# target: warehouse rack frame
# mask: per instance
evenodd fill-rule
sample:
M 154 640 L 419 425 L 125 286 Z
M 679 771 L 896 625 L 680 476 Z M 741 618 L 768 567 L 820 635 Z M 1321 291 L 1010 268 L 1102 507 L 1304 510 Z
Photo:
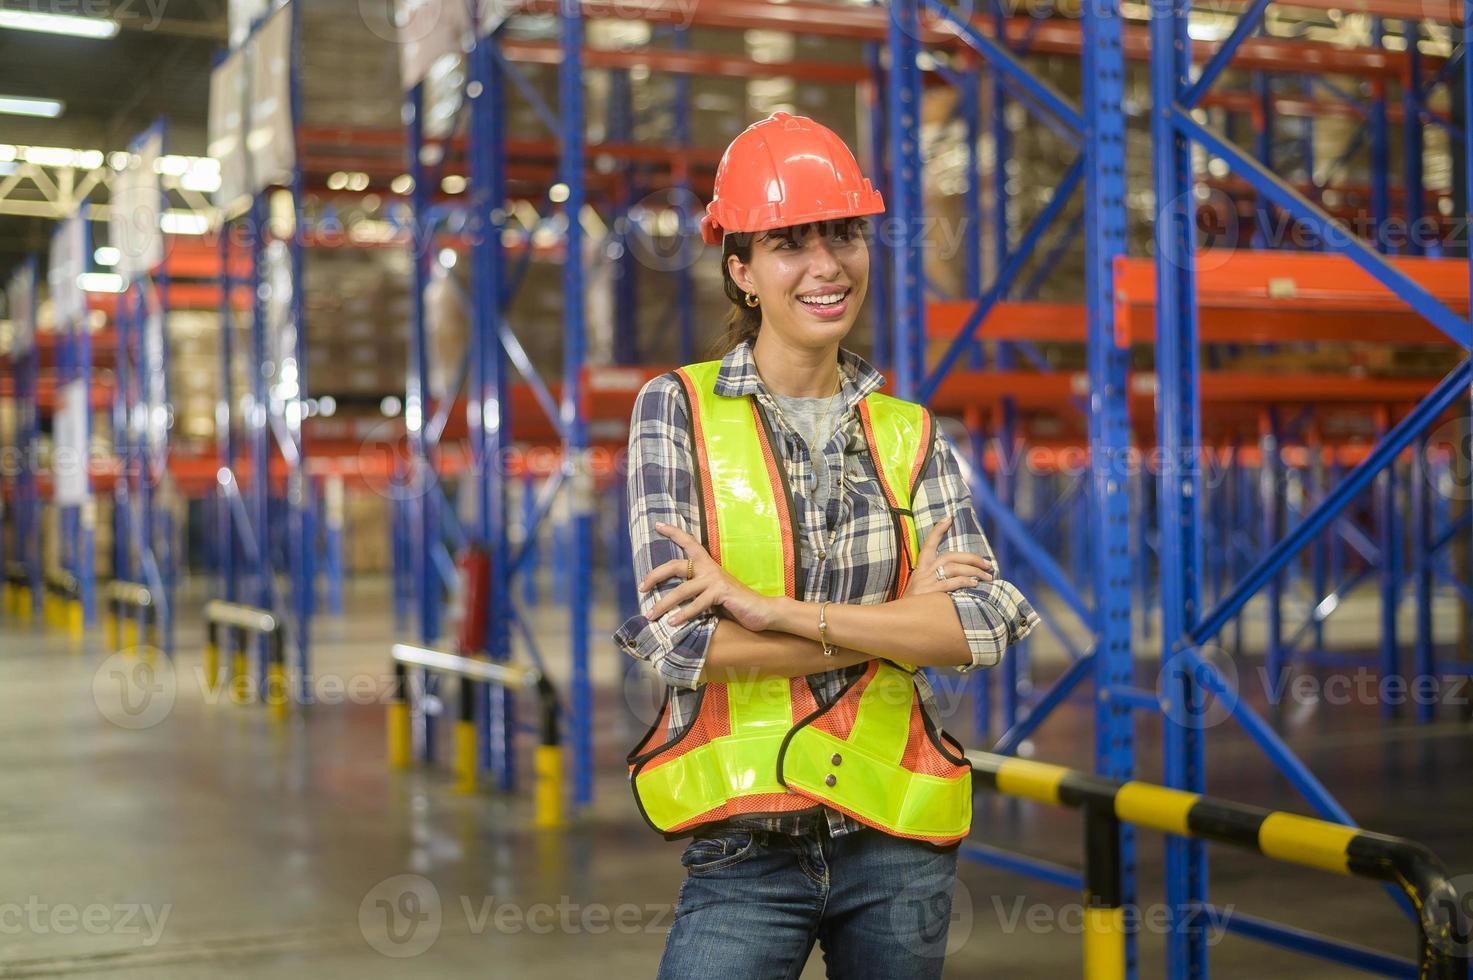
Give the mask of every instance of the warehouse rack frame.
M 306 236 L 301 138 L 302 76 L 301 7 L 298 0 L 274 0 L 233 51 L 243 49 L 275 16 L 289 17 L 288 108 L 294 148 L 291 170 L 283 185 L 257 187 L 251 179 L 249 208 L 245 211 L 245 248 L 250 261 L 250 319 L 251 409 L 245 421 L 250 485 L 243 490 L 238 475 L 239 457 L 233 427 L 236 416 L 231 375 L 235 282 L 232 272 L 232 232 L 242 217 L 222 214 L 218 231 L 220 254 L 221 389 L 217 410 L 218 491 L 223 497 L 219 518 L 225 543 L 222 549 L 220 598 L 233 603 L 248 595 L 253 606 L 286 616 L 293 655 L 288 666 L 288 689 L 300 705 L 311 702 L 310 623 L 314 603 L 312 490 L 307 470 L 307 446 L 304 430 L 308 387 L 303 262 Z M 268 390 L 268 314 L 263 288 L 272 219 L 270 200 L 279 191 L 290 195 L 291 231 L 285 238 L 291 293 L 289 316 L 294 329 L 291 357 L 278 367 L 280 390 Z M 271 461 L 279 451 L 286 470 L 287 555 L 284 567 L 278 567 L 270 534 Z M 270 655 L 264 642 L 257 642 L 257 689 L 267 690 Z M 289 586 L 286 598 L 278 597 L 277 574 L 285 575 Z M 249 86 L 243 91 L 243 120 L 251 119 Z
M 1473 362 L 1465 360 L 1379 442 L 1367 458 L 1262 557 L 1226 597 L 1204 613 L 1201 594 L 1202 559 L 1199 368 L 1195 266 L 1195 212 L 1191 147 L 1198 144 L 1239 174 L 1261 197 L 1319 234 L 1327 250 L 1351 260 L 1465 350 L 1473 344 L 1473 328 L 1416 282 L 1354 236 L 1334 235 L 1333 219 L 1258 161 L 1192 117 L 1191 112 L 1260 22 L 1269 0 L 1254 0 L 1195 80 L 1189 74 L 1188 2 L 1159 0 L 1152 6 L 1151 33 L 1152 135 L 1158 220 L 1156 225 L 1158 434 L 1164 464 L 1158 477 L 1158 512 L 1166 697 L 1186 710 L 1165 717 L 1165 781 L 1169 787 L 1199 793 L 1205 789 L 1205 752 L 1199 710 L 1206 697 L 1229 694 L 1220 672 L 1200 651 L 1263 586 L 1428 425 L 1468 394 Z M 1201 842 L 1173 835 L 1167 841 L 1167 893 L 1174 920 L 1168 942 L 1168 971 L 1171 976 L 1207 976 L 1207 948 L 1201 928 L 1185 910 L 1206 903 L 1206 855 Z M 1319 814 L 1352 827 L 1352 818 L 1267 724 L 1238 699 L 1227 703 L 1231 715 Z M 1324 955 L 1338 946 L 1327 941 L 1310 941 L 1276 924 L 1265 924 L 1258 937 Z M 1467 129 L 1463 143 L 1464 159 L 1473 159 L 1473 129 Z M 1408 207 L 1415 209 L 1420 183 L 1406 189 Z M 1473 91 L 1473 73 L 1463 73 L 1464 92 Z
M 41 562 L 39 493 L 35 468 L 39 444 L 39 339 L 36 327 L 36 314 L 38 303 L 38 259 L 31 255 L 14 274 L 9 296 L 26 304 L 25 321 L 28 325 L 28 347 L 22 351 L 15 350 L 15 338 L 5 360 L 9 368 L 10 390 L 15 408 L 13 460 L 7 462 L 0 477 L 10 484 L 7 506 L 13 519 L 8 542 L 11 550 L 6 559 L 6 588 L 13 606 L 8 607 L 25 623 L 41 618 L 43 606 L 43 576 Z M 9 313 L 14 324 L 19 313 L 13 308 Z
M 521 352 L 503 318 L 532 251 L 528 245 L 516 270 L 506 264 L 501 203 L 507 199 L 508 152 L 543 149 L 537 142 L 506 140 L 503 96 L 514 89 L 522 94 L 555 136 L 544 155 L 556 155 L 557 185 L 566 226 L 561 235 L 564 296 L 583 295 L 583 229 L 579 216 L 587 199 L 581 72 L 584 65 L 609 69 L 616 80 L 633 64 L 647 64 L 680 77 L 706 70 L 742 70 L 761 75 L 794 75 L 824 82 L 861 82 L 868 74 L 828 64 L 749 65 L 742 59 L 691 52 L 683 26 L 673 25 L 672 47 L 654 52 L 621 52 L 584 47 L 581 27 L 582 5 L 565 2 L 545 11 L 557 15 L 560 35 L 556 46 L 506 38 L 475 26 L 476 44 L 469 53 L 469 134 L 466 141 L 471 201 L 466 220 L 472 243 L 471 319 L 467 402 L 487 409 L 468 412 L 470 469 L 479 477 L 476 530 L 467 539 L 486 543 L 491 562 L 491 605 L 487 651 L 495 662 L 510 657 L 513 625 L 532 640 L 511 601 L 516 575 L 530 573 L 536 535 L 562 491 L 569 492 L 570 516 L 559 537 L 569 568 L 588 568 L 591 562 L 594 476 L 589 458 L 585 323 L 582 303 L 563 303 L 564 364 L 558 404 Z M 507 473 L 489 470 L 510 430 L 510 399 L 497 395 L 506 390 L 508 356 L 515 362 L 561 443 L 562 466 L 546 480 L 526 510 L 523 542 L 513 550 L 507 537 Z M 694 231 L 690 170 L 698 155 L 688 150 L 689 93 L 678 84 L 671 108 L 673 141 L 670 147 L 649 148 L 617 142 L 619 133 L 632 133 L 633 120 L 615 82 L 608 141 L 598 149 L 623 163 L 612 205 L 614 240 L 624 246 L 619 289 L 627 299 L 634 287 L 628 216 L 633 164 L 658 160 L 669 161 L 683 244 Z M 572 628 L 571 741 L 574 761 L 573 802 L 580 807 L 592 802 L 592 701 L 588 639 L 593 588 L 581 575 L 569 580 L 568 599 Z M 410 563 L 422 638 L 433 643 L 438 629 L 438 580 L 446 580 L 444 549 L 432 520 L 444 503 L 412 474 L 410 511 L 427 515 L 408 521 Z M 408 411 L 411 459 L 422 471 L 435 453 L 453 397 L 430 413 L 424 397 L 423 299 L 413 298 L 412 368 L 409 399 L 419 405 L 418 415 Z M 414 187 L 416 294 L 420 290 L 434 225 L 421 159 L 420 93 L 411 92 L 408 105 L 410 166 Z M 516 727 L 505 691 L 497 690 L 479 722 L 491 729 L 483 742 L 502 789 L 513 785 L 511 743 Z M 676 262 L 675 311 L 684 354 L 692 354 L 693 291 L 686 262 Z M 557 109 L 544 104 L 517 68 L 517 62 L 557 63 Z M 615 362 L 632 362 L 633 323 L 627 310 L 616 321 Z
M 167 321 L 170 310 L 170 282 L 166 251 L 164 263 L 128 278 L 116 299 L 114 322 L 116 334 L 115 375 L 112 424 L 114 451 L 121 467 L 113 484 L 113 579 L 143 585 L 151 599 L 147 605 L 131 605 L 142 630 L 146 616 L 148 642 L 161 641 L 165 655 L 172 658 L 175 651 L 175 564 L 173 542 L 173 515 L 165 503 L 162 491 L 168 482 L 170 386 L 168 376 L 170 362 Z M 129 142 L 130 157 L 156 137 L 161 157 L 167 142 L 167 124 L 161 118 Z M 158 216 L 167 210 L 167 194 L 161 183 L 157 187 Z M 151 321 L 159 325 L 156 333 L 150 326 Z
M 58 593 L 58 609 L 52 625 L 65 626 L 79 641 L 86 627 L 96 624 L 95 511 L 92 495 L 90 442 L 92 430 L 93 390 L 92 338 L 85 302 L 77 317 L 56 317 L 55 334 L 57 413 L 52 417 L 60 419 L 63 403 L 68 413 L 81 412 L 74 424 L 79 428 L 81 458 L 68 462 L 80 472 L 73 489 L 80 491 L 82 500 L 63 506 L 58 499 L 59 569 L 46 569 L 48 584 L 53 577 L 64 582 L 69 575 L 73 594 L 62 600 Z M 57 224 L 52 233 L 53 250 L 59 237 L 68 235 L 75 221 L 81 246 L 81 257 L 84 264 L 91 256 L 91 238 L 82 203 L 76 213 Z M 53 498 L 59 498 L 60 480 L 57 472 L 61 447 L 53 431 L 52 480 Z M 79 404 L 68 395 L 70 385 L 77 385 L 82 396 Z M 80 292 L 80 283 L 71 285 Z
M 1085 10 L 1083 30 L 1087 42 L 1092 28 L 1104 33 L 1097 44 L 1085 44 L 1084 85 L 1091 126 L 1083 135 L 1091 144 L 1079 161 L 1096 164 L 1094 188 L 1087 192 L 1087 306 L 1091 375 L 1091 463 L 1097 500 L 1102 489 L 1123 488 L 1125 436 L 1123 356 L 1130 339 L 1119 334 L 1109 297 L 1115 277 L 1110 258 L 1124 251 L 1124 173 L 1121 138 L 1121 39 L 1118 16 Z M 1099 646 L 1069 667 L 1021 724 L 1005 733 L 998 749 L 1009 752 L 1067 697 L 1093 665 L 1096 683 L 1096 762 L 1103 773 L 1113 764 L 1128 773 L 1134 764 L 1130 740 L 1130 710 L 1161 712 L 1167 725 L 1168 770 L 1180 768 L 1180 761 L 1200 740 L 1200 730 L 1175 724 L 1159 699 L 1133 688 L 1128 635 L 1128 545 L 1123 536 L 1128 517 L 1107 511 L 1092 522 L 1099 556 L 1114 556 L 1098 561 L 1094 600 L 1104 609 L 1113 599 L 1124 628 L 1117 643 L 1107 644 L 1124 655 L 1113 660 L 1119 671 L 1113 676 Z M 971 310 L 950 349 L 929 379 L 922 380 L 917 361 L 908 345 L 924 334 L 918 297 L 923 289 L 918 257 L 899 255 L 894 263 L 894 323 L 898 330 L 914 330 L 896 339 L 897 375 L 925 400 L 988 314 L 984 303 Z M 1048 86 L 1033 78 L 1007 51 L 969 24 L 959 24 L 940 4 L 925 0 L 922 7 L 966 40 L 1013 83 L 1023 100 L 1081 131 L 1084 113 L 1077 113 Z M 1110 628 L 1111 612 L 1096 620 L 1065 582 L 1058 568 L 984 482 L 974 480 L 979 501 L 1002 530 L 1002 537 L 1018 543 L 1027 558 L 1085 622 Z M 1294 783 L 1308 790 L 1317 803 L 1338 810 L 1278 735 L 1243 703 L 1235 703 L 1234 714 Z M 901 227 L 906 227 L 919 199 L 919 159 L 915 151 L 915 118 L 890 131 L 892 156 L 900 161 L 900 173 L 914 178 L 910 186 L 893 186 L 891 205 L 899 210 Z M 890 48 L 895 62 L 913 66 L 922 22 L 902 4 L 891 4 Z M 1180 856 L 1187 841 L 1168 842 L 1168 896 L 1199 892 L 1200 878 Z M 1253 10 L 1239 28 L 1207 61 L 1197 91 L 1202 93 L 1250 34 Z M 891 92 L 891 113 L 919 104 L 919 88 L 911 71 L 899 71 Z M 1164 521 L 1180 507 L 1198 505 L 1194 496 L 1188 505 L 1180 502 L 1194 488 L 1180 489 L 1164 472 L 1158 503 Z M 1047 207 L 1024 237 L 1025 252 L 1037 245 L 1037 232 L 1051 216 Z M 1171 976 L 1184 976 L 1180 952 L 1184 929 L 1174 935 Z M 1158 356 L 1163 363 L 1175 363 L 1174 348 L 1161 336 L 1161 316 L 1158 320 Z M 1121 849 L 1128 869 L 1124 888 L 1131 893 L 1130 869 L 1134 867 L 1128 832 Z M 1000 273 L 986 302 L 1002 299 L 1008 280 Z M 1178 562 L 1170 553 L 1162 564 L 1162 582 L 1178 582 L 1168 561 Z M 1183 31 L 1177 49 L 1184 61 L 1192 48 Z M 1165 593 L 1161 606 L 1169 610 L 1181 597 Z M 1194 359 L 1188 370 L 1193 378 L 1200 371 Z M 1258 936 L 1273 940 L 1274 931 L 1266 930 Z M 1130 972 L 1134 974 L 1134 951 L 1130 951 Z M 1205 972 L 1205 960 L 1192 967 Z M 1116 193 L 1100 195 L 1101 186 Z M 1199 442 L 1192 438 L 1186 444 L 1198 448 Z M 1049 206 L 1060 203 L 1057 191 Z M 1162 388 L 1167 399 L 1175 389 Z M 1185 196 L 1175 199 L 1184 208 Z M 1117 437 L 1111 445 L 1111 426 Z M 1168 635 L 1175 624 L 1167 621 Z

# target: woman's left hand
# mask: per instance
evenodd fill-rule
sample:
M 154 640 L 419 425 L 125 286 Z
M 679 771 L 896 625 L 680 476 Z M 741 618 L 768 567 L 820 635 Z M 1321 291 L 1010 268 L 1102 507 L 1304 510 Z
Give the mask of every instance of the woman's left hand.
M 653 621 L 689 599 L 689 604 L 671 614 L 667 623 L 672 627 L 689 620 L 715 606 L 720 606 L 737 622 L 749 631 L 760 632 L 770 628 L 776 616 L 776 599 L 757 593 L 732 576 L 713 559 L 694 536 L 678 528 L 664 524 L 656 524 L 656 530 L 683 550 L 686 557 L 671 560 L 656 567 L 639 583 L 638 590 L 643 594 L 657 583 L 670 578 L 685 579 L 688 558 L 693 566 L 693 576 L 661 598 L 646 616 Z

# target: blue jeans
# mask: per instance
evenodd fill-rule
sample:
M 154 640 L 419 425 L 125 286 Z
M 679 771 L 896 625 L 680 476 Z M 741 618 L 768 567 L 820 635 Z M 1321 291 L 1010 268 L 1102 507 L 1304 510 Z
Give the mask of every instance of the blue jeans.
M 940 849 L 866 829 L 832 838 L 821 824 L 808 833 L 796 836 L 744 829 L 723 830 L 694 838 L 681 857 L 687 870 L 658 975 L 661 980 L 770 980 L 799 977 L 816 939 L 822 948 L 828 977 L 921 980 L 941 977 L 956 871 L 957 849 Z

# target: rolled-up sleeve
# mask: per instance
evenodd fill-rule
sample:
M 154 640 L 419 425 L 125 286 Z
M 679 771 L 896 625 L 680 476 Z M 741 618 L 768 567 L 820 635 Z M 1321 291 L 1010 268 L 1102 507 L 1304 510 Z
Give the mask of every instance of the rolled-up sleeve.
M 971 652 L 971 662 L 957 667 L 962 672 L 997 664 L 1006 648 L 1027 636 L 1041 620 L 1035 610 L 1017 587 L 1001 577 L 1001 571 L 973 506 L 970 492 L 949 442 L 936 425 L 931 460 L 916 491 L 913 505 L 919 538 L 923 541 L 934 525 L 948 515 L 954 520 L 939 544 L 938 552 L 971 552 L 993 562 L 994 578 L 975 587 L 958 589 L 950 593 Z
M 691 444 L 686 405 L 679 381 L 670 373 L 650 380 L 637 395 L 631 419 L 627 461 L 628 512 L 636 582 L 643 579 L 653 568 L 672 559 L 685 557 L 683 550 L 655 530 L 655 523 L 671 524 L 699 537 L 696 489 L 691 464 Z M 684 688 L 698 687 L 708 646 L 718 620 L 708 611 L 671 629 L 665 617 L 653 621 L 646 616 L 663 595 L 682 581 L 670 577 L 640 596 L 641 613 L 628 618 L 613 635 L 614 641 L 629 655 L 649 663 L 668 685 Z

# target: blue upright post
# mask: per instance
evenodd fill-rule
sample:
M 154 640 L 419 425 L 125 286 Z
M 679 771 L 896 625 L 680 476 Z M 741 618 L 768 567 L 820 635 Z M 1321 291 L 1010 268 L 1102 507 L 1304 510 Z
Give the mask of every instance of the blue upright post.
M 28 307 L 24 315 L 29 327 L 29 348 L 12 355 L 15 391 L 18 472 L 16 481 L 17 511 L 17 554 L 25 569 L 29 585 L 29 620 L 39 622 L 43 607 L 43 583 L 41 561 L 39 498 L 36 476 L 39 442 L 38 376 L 39 372 L 39 354 L 36 331 L 37 287 L 37 259 L 33 256 L 27 259 L 19 274 L 25 283 L 17 294 Z
M 561 407 L 564 430 L 563 465 L 572 468 L 570 511 L 572 546 L 566 557 L 572 569 L 592 568 L 592 476 L 587 449 L 587 425 L 582 394 L 586 344 L 582 249 L 584 236 L 581 221 L 585 198 L 584 104 L 582 66 L 583 24 L 580 0 L 559 0 L 561 60 L 558 75 L 561 179 L 569 191 L 563 208 L 567 218 L 565 259 L 563 266 L 564 324 L 564 372 Z M 581 807 L 591 804 L 593 793 L 592 689 L 589 668 L 589 595 L 586 575 L 576 575 L 569 593 L 572 658 L 572 751 L 574 759 L 574 804 Z
M 888 318 L 892 311 L 890 281 L 893 265 L 889 234 L 876 233 L 872 236 L 871 253 L 870 307 L 872 322 L 872 353 L 874 364 L 887 371 L 891 366 L 891 328 Z M 868 41 L 865 45 L 865 62 L 870 74 L 870 82 L 861 89 L 869 110 L 869 153 L 876 183 L 887 188 L 891 187 L 889 171 L 886 77 L 881 58 L 882 45 Z
M 391 495 L 389 502 L 391 543 L 390 569 L 394 627 L 396 635 L 402 634 L 409 626 L 413 596 L 412 568 L 409 554 L 407 501 L 408 491 L 407 480 L 397 466 L 390 483 Z
M 990 73 L 991 85 L 990 119 L 993 142 L 992 196 L 993 278 L 1000 276 L 1011 251 L 1007 162 L 1011 160 L 1011 135 L 1008 123 L 1008 96 L 1003 82 L 1005 74 L 995 65 Z M 1005 4 L 998 2 L 992 4 L 993 29 L 999 41 L 1006 38 L 1007 18 Z M 1010 346 L 1005 342 L 998 344 L 1000 352 L 1008 350 Z
M 1205 790 L 1204 750 L 1195 711 L 1202 698 L 1197 683 L 1178 652 L 1200 616 L 1200 422 L 1198 345 L 1195 276 L 1195 211 L 1190 143 L 1174 124 L 1167 107 L 1174 106 L 1189 83 L 1192 43 L 1188 33 L 1189 0 L 1154 0 L 1150 27 L 1154 185 L 1159 211 L 1155 227 L 1157 306 L 1156 323 L 1158 439 L 1163 464 L 1158 477 L 1159 573 L 1162 624 L 1163 690 L 1169 703 L 1177 707 L 1164 716 L 1164 778 L 1167 786 L 1197 793 Z M 1166 892 L 1171 931 L 1167 939 L 1167 976 L 1199 978 L 1207 975 L 1207 938 L 1194 912 L 1206 901 L 1206 853 L 1201 841 L 1182 837 L 1166 838 Z
M 1313 623 L 1312 633 L 1315 651 L 1324 650 L 1324 619 L 1316 614 L 1316 610 L 1327 594 L 1329 584 L 1327 555 L 1329 540 L 1335 534 L 1332 530 L 1317 537 L 1311 548 L 1311 596 L 1310 613 Z M 1310 460 L 1307 475 L 1309 483 L 1307 496 L 1312 505 L 1322 499 L 1325 485 L 1325 449 L 1319 434 L 1317 426 L 1309 442 Z
M 430 456 L 432 449 L 426 429 L 430 409 L 429 358 L 424 290 L 428 282 L 427 263 L 431 260 L 433 231 L 429 224 L 430 185 L 428 175 L 418 150 L 423 144 L 423 86 L 417 86 L 409 92 L 407 108 L 410 154 L 409 167 L 413 185 L 409 199 L 414 217 L 411 234 L 411 329 L 404 418 L 411 455 L 410 552 L 419 640 L 430 647 L 439 641 L 442 591 L 433 556 L 440 537 L 438 502 L 439 494 Z
M 286 494 L 288 509 L 290 579 L 292 583 L 292 626 L 289 639 L 294 647 L 298 703 L 309 704 L 312 679 L 309 658 L 311 621 L 313 610 L 313 522 L 304 424 L 309 387 L 304 265 L 307 216 L 301 146 L 299 137 L 302 114 L 303 47 L 301 17 L 303 1 L 290 4 L 289 91 L 294 150 L 289 188 L 293 210 L 292 233 L 289 240 L 291 295 L 290 315 L 293 326 L 294 345 L 289 355 L 294 383 L 289 385 L 283 408 L 288 472 Z
M 688 168 L 678 165 L 674 189 L 681 219 L 678 243 L 681 260 L 675 264 L 676 302 L 680 364 L 689 364 L 697 359 L 695 347 L 695 283 L 690 269 L 701 248 L 696 216 L 699 206 L 691 186 Z M 674 146 L 683 150 L 690 145 L 691 94 L 689 74 L 675 74 L 672 110 Z M 673 48 L 681 51 L 688 50 L 690 45 L 688 28 L 677 26 L 673 30 Z
M 1279 447 L 1280 431 L 1277 412 L 1271 407 L 1264 414 L 1260 437 L 1261 459 L 1260 480 L 1261 530 L 1260 546 L 1266 553 L 1282 537 L 1284 530 L 1282 465 Z M 1266 633 L 1265 663 L 1272 691 L 1279 691 L 1284 665 L 1282 658 L 1282 614 L 1283 572 L 1270 577 L 1264 591 L 1266 606 Z
M 1019 454 L 1015 443 L 1012 404 L 1011 399 L 1003 399 L 999 405 L 994 424 L 998 465 L 994 477 L 995 492 L 1000 503 L 1010 510 L 1016 511 L 1017 503 L 1018 474 L 1016 464 Z M 1004 732 L 1011 730 L 1018 722 L 1021 652 L 1017 643 L 1003 651 L 1000 664 L 999 691 L 1000 724 Z M 1015 550 L 1007 539 L 1001 536 L 994 544 L 994 553 L 1000 568 L 1011 569 Z M 1007 350 L 999 350 L 999 361 L 1009 356 Z M 1010 570 L 1008 575 L 1017 581 L 1017 574 Z
M 973 301 L 980 300 L 983 290 L 982 238 L 983 226 L 980 164 L 977 151 L 981 135 L 981 65 L 977 63 L 965 65 L 958 77 L 960 82 L 959 98 L 966 162 L 965 181 L 962 198 L 963 249 L 962 263 L 964 295 Z M 986 367 L 985 351 L 981 339 L 971 345 L 969 364 L 975 371 Z
M 490 658 L 502 663 L 511 657 L 512 587 L 506 487 L 509 476 L 503 469 L 503 443 L 512 423 L 506 357 L 500 334 L 505 296 L 505 255 L 502 244 L 502 214 L 506 199 L 504 159 L 504 85 L 498 59 L 499 35 L 478 25 L 476 45 L 471 53 L 470 125 L 471 225 L 475 232 L 472 248 L 474 271 L 472 276 L 469 399 L 482 408 L 473 414 L 470 435 L 477 482 L 475 537 L 487 550 L 490 572 L 486 645 Z M 482 765 L 490 769 L 499 790 L 509 791 L 515 786 L 514 745 L 515 722 L 514 701 L 505 687 L 489 687 L 480 694 Z
M 536 483 L 534 474 L 528 469 L 523 471 L 521 479 L 521 522 L 523 530 L 523 546 L 526 556 L 523 562 L 521 574 L 524 604 L 529 608 L 535 607 L 539 601 L 537 575 L 541 554 L 537 539 L 536 514 Z
M 1400 557 L 1401 547 L 1400 508 L 1397 502 L 1397 484 L 1396 465 L 1393 460 L 1382 472 L 1376 482 L 1375 492 L 1379 531 L 1378 542 L 1381 558 L 1379 572 L 1381 604 L 1380 609 L 1381 627 L 1380 669 L 1383 682 L 1400 674 L 1399 653 L 1397 637 L 1397 614 L 1400 596 Z M 1389 720 L 1398 714 L 1397 705 L 1384 697 L 1380 704 L 1382 717 Z M 1380 434 L 1383 439 L 1387 429 L 1386 410 L 1382 408 Z
M 233 377 L 235 318 L 231 295 L 238 283 L 232 272 L 232 225 L 223 221 L 219 230 L 220 291 L 219 308 L 219 355 L 220 379 L 215 412 L 217 460 L 222 474 L 233 475 L 237 469 L 238 451 L 235 428 L 236 394 Z M 219 539 L 219 595 L 227 602 L 239 602 L 236 560 L 239 548 L 231 495 L 237 490 L 217 480 L 213 490 L 216 507 L 217 532 Z M 225 664 L 232 663 L 229 638 L 223 638 L 220 653 Z M 119 424 L 115 413 L 115 427 Z M 121 362 L 121 337 L 119 346 Z
M 891 230 L 891 317 L 894 396 L 905 399 L 915 398 L 925 374 L 925 309 L 923 253 L 917 238 L 922 227 L 921 98 L 920 73 L 916 63 L 920 30 L 917 0 L 894 0 L 888 5 L 887 38 L 890 76 L 887 87 L 889 182 L 887 225 Z
M 1389 180 L 1391 167 L 1390 161 L 1386 82 L 1383 77 L 1371 79 L 1372 100 L 1370 104 L 1368 121 L 1371 150 L 1370 172 L 1371 186 L 1371 210 L 1377 250 L 1384 253 L 1388 250 L 1387 234 L 1391 213 Z M 1380 17 L 1372 17 L 1372 46 L 1378 48 L 1384 47 L 1384 26 Z
M 1272 78 L 1267 72 L 1257 71 L 1252 74 L 1252 86 L 1255 98 L 1253 117 L 1255 138 L 1254 145 L 1255 156 L 1267 169 L 1274 170 L 1274 136 L 1275 122 Z M 1273 240 L 1272 223 L 1272 214 L 1265 199 L 1261 195 L 1256 198 L 1253 243 L 1256 248 L 1276 247 L 1278 243 Z
M 132 565 L 133 526 L 131 490 L 132 468 L 135 463 L 132 450 L 130 412 L 132 397 L 129 388 L 131 381 L 131 325 L 133 318 L 134 286 L 128 286 L 118 297 L 114 318 L 115 334 L 113 425 L 113 451 L 120 464 L 120 471 L 113 487 L 113 578 L 138 581 Z M 217 406 L 217 426 L 220 412 Z
M 973 719 L 974 734 L 980 745 L 992 746 L 992 670 L 979 670 L 972 673 Z M 972 465 L 972 480 L 979 482 L 988 479 L 986 464 L 986 435 L 979 406 L 973 405 L 967 407 L 964 419 L 968 436 L 968 452 Z M 971 487 L 974 499 L 980 496 L 980 487 Z M 1001 542 L 994 542 L 994 551 Z
M 323 541 L 325 570 L 327 574 L 327 607 L 333 615 L 341 616 L 344 611 L 344 581 L 343 544 L 345 513 L 345 494 L 343 478 L 335 474 L 326 479 L 324 484 L 323 507 Z
M 624 160 L 619 165 L 620 182 L 611 223 L 616 241 L 620 246 L 615 260 L 613 318 L 613 364 L 636 364 L 640 362 L 638 338 L 639 262 L 632 246 L 635 234 L 631 225 L 630 208 L 638 198 L 639 191 L 636 185 L 636 168 L 632 161 Z M 628 69 L 609 72 L 608 108 L 608 139 L 620 143 L 634 142 L 634 112 L 632 86 Z
M 1327 578 L 1330 583 L 1343 582 L 1345 569 L 1344 548 L 1342 537 L 1337 528 L 1332 527 L 1332 531 L 1327 535 Z M 1328 486 L 1337 486 L 1343 478 L 1344 468 L 1337 454 L 1332 448 L 1329 466 Z M 1318 641 L 1323 649 L 1323 639 Z
M 269 203 L 265 194 L 256 194 L 250 212 L 253 288 L 250 338 L 251 346 L 250 363 L 256 367 L 251 373 L 252 397 L 250 414 L 250 438 L 251 483 L 250 490 L 251 520 L 256 546 L 252 569 L 252 596 L 256 607 L 272 609 L 272 560 L 270 509 L 270 488 L 271 436 L 268 417 L 269 395 L 266 377 L 262 367 L 267 361 L 265 283 L 265 251 L 269 216 Z M 268 669 L 265 636 L 260 636 L 255 644 L 257 691 L 267 691 Z M 142 509 L 147 514 L 148 506 L 145 502 Z
M 1406 64 L 1403 93 L 1402 150 L 1406 244 L 1403 254 L 1422 255 L 1425 251 L 1424 235 L 1419 232 L 1424 212 L 1424 170 L 1423 163 L 1424 143 L 1421 113 L 1422 85 L 1421 55 L 1418 45 L 1420 34 L 1419 22 L 1415 20 L 1403 21 Z
M 1432 629 L 1433 576 L 1435 556 L 1429 549 L 1433 534 L 1431 518 L 1431 498 L 1433 491 L 1427 466 L 1428 438 L 1424 430 L 1414 445 L 1409 478 L 1410 500 L 1412 515 L 1412 570 L 1415 586 L 1415 639 L 1413 677 L 1408 689 L 1419 695 L 1414 698 L 1416 720 L 1420 724 L 1430 723 L 1434 716 L 1433 698 L 1425 696 L 1428 688 L 1436 683 L 1435 650 Z
M 1126 127 L 1123 107 L 1125 70 L 1118 0 L 1085 5 L 1083 25 L 1083 151 L 1085 158 L 1086 303 L 1090 389 L 1094 393 L 1089 414 L 1091 535 L 1089 545 L 1093 560 L 1093 613 L 1097 642 L 1094 668 L 1095 728 L 1095 771 L 1109 778 L 1127 780 L 1135 775 L 1133 728 L 1129 708 L 1108 696 L 1111 689 L 1132 684 L 1129 478 L 1128 451 L 1131 437 L 1128 414 L 1129 343 L 1115 329 L 1114 263 L 1127 249 L 1126 170 Z M 1122 905 L 1135 905 L 1135 839 L 1133 829 L 1122 823 L 1120 830 Z M 1137 950 L 1134 934 L 1126 934 L 1126 976 L 1136 976 Z

